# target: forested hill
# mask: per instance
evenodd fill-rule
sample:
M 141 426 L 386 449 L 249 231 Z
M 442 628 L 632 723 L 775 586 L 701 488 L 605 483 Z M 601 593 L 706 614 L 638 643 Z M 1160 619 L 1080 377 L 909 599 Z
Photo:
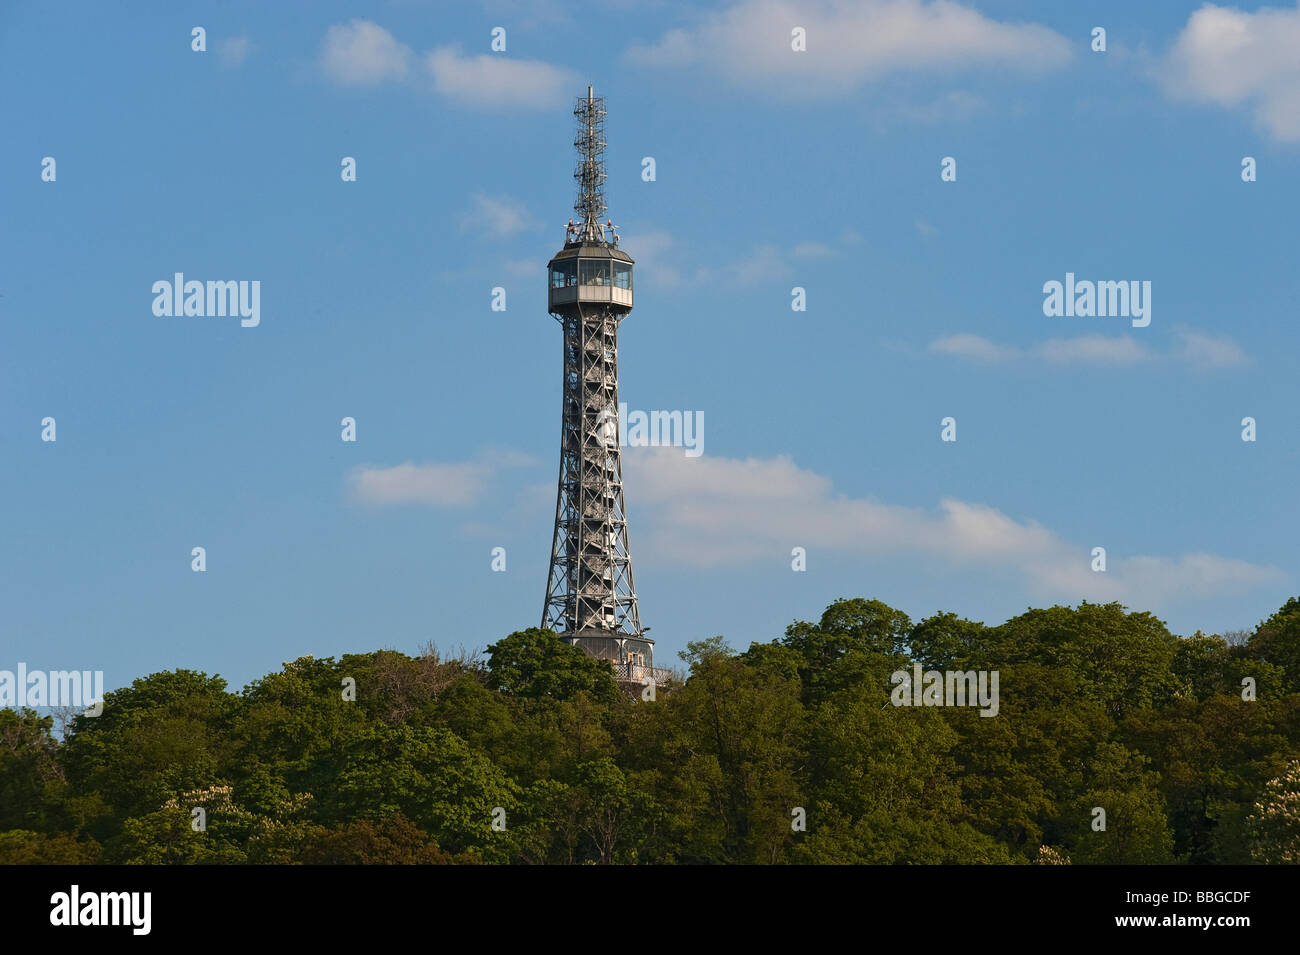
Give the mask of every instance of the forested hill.
M 490 646 L 486 658 L 381 651 L 327 659 L 302 658 L 232 694 L 220 678 L 185 670 L 153 674 L 107 696 L 101 717 L 76 717 L 60 741 L 48 716 L 0 709 L 0 861 L 112 863 L 1224 863 L 1300 861 L 1300 600 L 1293 599 L 1251 633 L 1178 638 L 1153 616 L 1111 604 L 1031 610 L 994 628 L 944 613 L 918 622 L 876 600 L 838 600 L 815 622 L 794 622 L 782 638 L 735 653 L 721 637 L 689 645 L 686 682 L 624 692 L 603 665 L 541 630 L 519 631 Z

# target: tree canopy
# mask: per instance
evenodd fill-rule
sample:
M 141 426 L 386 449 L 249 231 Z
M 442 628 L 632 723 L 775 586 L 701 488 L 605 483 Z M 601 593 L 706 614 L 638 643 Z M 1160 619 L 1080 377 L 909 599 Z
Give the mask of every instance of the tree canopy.
M 639 687 L 620 688 L 608 667 L 544 629 L 518 630 L 488 647 L 486 658 L 382 650 L 321 659 L 303 657 L 233 693 L 221 678 L 183 669 L 152 674 L 108 694 L 100 717 L 77 716 L 60 739 L 51 718 L 30 710 L 0 710 L 0 863 L 20 864 L 910 863 L 1268 863 L 1300 861 L 1300 599 L 1292 599 L 1247 634 L 1174 636 L 1156 617 L 1111 603 L 1033 609 L 994 627 L 941 612 L 918 621 L 878 600 L 837 599 L 814 621 L 793 621 L 780 636 L 736 651 L 722 635 L 692 641 L 681 655 L 690 675 L 644 700 Z

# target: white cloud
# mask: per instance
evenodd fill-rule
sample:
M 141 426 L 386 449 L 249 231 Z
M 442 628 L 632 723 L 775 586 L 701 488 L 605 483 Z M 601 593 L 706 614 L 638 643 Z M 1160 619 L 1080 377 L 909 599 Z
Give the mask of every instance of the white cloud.
M 955 567 L 974 566 L 1015 574 L 1038 596 L 1054 599 L 1118 600 L 1147 608 L 1177 599 L 1240 592 L 1285 579 L 1277 568 L 1197 552 L 1176 557 L 1110 555 L 1106 574 L 1091 572 L 1091 545 L 1072 544 L 1033 520 L 1018 520 L 986 505 L 945 497 L 935 509 L 914 508 L 836 494 L 829 478 L 798 467 L 789 457 L 733 459 L 710 456 L 687 458 L 675 448 L 634 448 L 624 456 L 629 481 L 637 488 L 638 524 L 643 529 L 640 547 L 657 558 L 695 566 L 714 566 L 786 559 L 793 545 L 876 559 L 910 555 L 937 559 Z
M 934 225 L 923 219 L 918 218 L 915 223 L 916 228 L 919 234 L 926 239 L 938 235 L 939 231 Z
M 1220 557 L 1197 551 L 1175 559 L 1145 556 L 1136 556 L 1122 562 L 1123 569 L 1135 592 L 1165 592 L 1167 598 L 1188 594 L 1245 592 L 1253 587 L 1283 580 L 1284 576 L 1278 569 L 1237 559 Z
M 1229 107 L 1248 108 L 1256 122 L 1279 141 L 1300 142 L 1300 4 L 1295 8 L 1264 7 L 1252 12 L 1207 3 L 1192 14 L 1157 70 L 1157 74 L 1169 94 L 1177 98 Z
M 1029 359 L 1059 364 L 1087 364 L 1125 366 L 1151 361 L 1174 361 L 1204 370 L 1238 367 L 1250 363 L 1246 353 L 1231 340 L 1179 328 L 1175 333 L 1179 340 L 1178 346 L 1164 353 L 1154 352 L 1130 335 L 1106 336 L 1098 334 L 1049 339 L 1027 349 L 997 343 L 976 334 L 957 334 L 936 339 L 927 347 L 930 352 L 979 362 L 992 363 Z
M 481 194 L 471 196 L 472 207 L 462 220 L 462 230 L 494 238 L 507 238 L 534 227 L 534 223 L 522 202 L 506 196 L 488 196 Z
M 503 469 L 535 465 L 535 460 L 529 456 L 511 452 L 488 452 L 468 461 L 445 464 L 431 464 L 415 465 L 409 462 L 391 467 L 361 467 L 350 473 L 349 482 L 353 499 L 358 503 L 375 506 L 418 504 L 446 508 L 460 508 L 472 506 L 476 502 L 490 480 Z
M 831 256 L 835 250 L 823 243 L 812 241 L 805 241 L 796 245 L 790 253 L 793 258 L 803 259 L 820 258 Z
M 958 334 L 938 339 L 930 344 L 929 351 L 937 353 L 986 362 L 998 362 L 1012 360 L 1021 356 L 1020 350 L 1013 347 L 997 345 L 984 337 L 972 334 Z
M 565 102 L 579 85 L 576 75 L 570 71 L 541 61 L 512 59 L 500 54 L 481 54 L 466 57 L 452 47 L 442 47 L 425 54 L 425 64 L 433 78 L 435 90 L 440 94 L 463 103 L 473 105 L 545 107 Z
M 1059 67 L 1070 60 L 1073 45 L 1066 38 L 1042 25 L 999 22 L 953 0 L 741 0 L 725 10 L 705 14 L 695 27 L 670 30 L 654 44 L 633 46 L 628 53 L 633 62 L 659 67 L 707 66 L 737 84 L 791 97 L 849 92 L 866 80 L 892 73 L 922 70 L 938 72 L 985 66 L 1031 72 Z M 807 52 L 791 50 L 791 31 L 796 25 L 806 29 Z
M 218 44 L 216 51 L 223 67 L 234 68 L 242 65 L 252 51 L 252 43 L 249 37 L 244 35 L 222 39 Z
M 793 260 L 810 260 L 830 257 L 836 254 L 836 249 L 824 243 L 810 240 L 805 240 L 786 250 L 771 244 L 760 245 L 748 256 L 723 267 L 724 277 L 739 285 L 753 285 L 770 281 L 787 281 L 795 274 L 789 262 Z M 851 230 L 847 230 L 840 239 L 843 244 L 861 242 L 861 236 Z M 713 280 L 713 276 L 697 271 L 697 281 Z
M 498 53 L 468 56 L 453 47 L 437 47 L 418 57 L 410 47 L 396 39 L 390 32 L 369 20 L 354 19 L 345 24 L 334 24 L 327 29 L 319 60 L 322 73 L 339 84 L 350 86 L 375 86 L 388 82 L 416 82 L 423 79 L 439 95 L 465 105 L 497 107 L 548 107 L 562 103 L 582 85 L 575 73 L 537 60 L 521 60 Z
M 623 234 L 620 245 L 633 256 L 637 264 L 637 274 L 662 287 L 673 287 L 690 282 L 714 284 L 723 281 L 739 285 L 753 285 L 768 281 L 785 281 L 793 276 L 792 261 L 807 261 L 827 258 L 836 255 L 838 251 L 833 245 L 813 240 L 802 241 L 787 249 L 770 243 L 759 246 L 742 258 L 707 268 L 699 267 L 689 276 L 684 275 L 679 266 L 684 257 L 673 234 L 663 230 L 633 231 Z M 843 244 L 861 243 L 862 235 L 847 229 L 838 240 Z
M 746 258 L 735 262 L 726 267 L 727 276 L 738 285 L 751 285 L 766 281 L 786 280 L 792 273 L 788 262 L 789 256 L 773 245 L 765 245 L 758 248 Z M 706 281 L 711 277 L 706 275 L 696 275 L 702 281 Z
M 353 474 L 353 491 L 357 500 L 365 504 L 386 505 L 417 503 L 443 507 L 467 506 L 475 502 L 488 476 L 486 469 L 478 464 L 468 462 L 448 465 L 427 464 L 418 466 L 408 462 L 394 467 L 373 469 L 363 468 Z
M 1210 369 L 1217 368 L 1238 367 L 1248 364 L 1249 360 L 1245 353 L 1237 344 L 1226 338 L 1219 338 L 1185 329 L 1179 329 L 1180 344 L 1176 354 L 1180 359 L 1198 367 Z
M 1132 336 L 1108 336 L 1093 334 L 1066 338 L 1048 339 L 1034 348 L 1032 354 L 1052 363 L 1084 363 L 1114 365 L 1128 365 L 1150 360 L 1154 356 Z
M 373 86 L 388 81 L 405 80 L 411 75 L 413 56 L 411 49 L 399 42 L 388 31 L 369 20 L 353 19 L 349 23 L 330 26 L 326 34 L 320 58 L 321 67 L 327 76 L 343 85 Z

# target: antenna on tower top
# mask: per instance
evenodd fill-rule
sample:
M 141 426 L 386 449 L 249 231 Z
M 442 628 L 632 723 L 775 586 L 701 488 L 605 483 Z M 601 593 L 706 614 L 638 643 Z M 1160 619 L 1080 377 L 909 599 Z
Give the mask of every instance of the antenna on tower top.
M 601 219 L 607 210 L 603 190 L 606 175 L 604 165 L 605 138 L 603 124 L 605 113 L 603 97 L 593 97 L 593 87 L 589 85 L 587 97 L 578 99 L 574 112 L 577 122 L 577 131 L 574 143 L 579 157 L 574 177 L 579 186 L 577 199 L 574 206 L 579 221 L 575 231 L 579 241 L 606 242 Z

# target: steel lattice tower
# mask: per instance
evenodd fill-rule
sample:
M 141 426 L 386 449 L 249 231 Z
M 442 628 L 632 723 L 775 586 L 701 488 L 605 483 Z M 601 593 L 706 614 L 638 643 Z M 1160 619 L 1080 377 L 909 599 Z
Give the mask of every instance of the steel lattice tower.
M 641 626 L 630 555 L 622 478 L 618 406 L 618 328 L 633 306 L 632 258 L 619 248 L 615 227 L 604 216 L 604 100 L 589 93 L 575 105 L 578 196 L 574 206 L 578 221 L 569 220 L 564 247 L 548 264 L 548 310 L 563 328 L 563 384 L 561 450 L 554 535 L 542 624 L 594 656 L 612 661 L 630 678 L 653 665 L 653 644 Z

